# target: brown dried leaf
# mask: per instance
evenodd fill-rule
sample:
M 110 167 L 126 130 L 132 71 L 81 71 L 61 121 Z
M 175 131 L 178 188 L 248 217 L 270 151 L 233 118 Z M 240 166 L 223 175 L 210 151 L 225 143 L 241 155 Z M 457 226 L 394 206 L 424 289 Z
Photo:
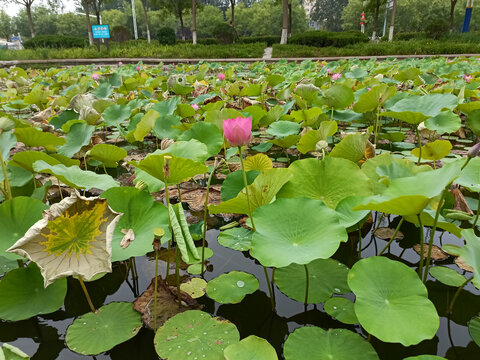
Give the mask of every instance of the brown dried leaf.
M 390 240 L 393 235 L 394 235 L 395 229 L 386 227 L 381 227 L 376 230 L 375 229 L 374 235 L 379 238 L 385 240 Z M 402 232 L 398 231 L 395 237 L 395 239 L 399 239 L 400 240 L 404 238 L 404 236 Z
M 466 263 L 462 257 L 456 257 L 454 261 L 455 263 L 459 268 L 468 272 L 472 272 L 473 274 L 474 269 L 469 265 Z
M 450 190 L 450 191 L 454 197 L 455 200 L 453 208 L 454 210 L 458 210 L 467 213 L 472 216 L 474 213 L 468 206 L 465 199 L 463 194 L 460 189 L 456 188 L 455 188 Z
M 436 261 L 446 260 L 449 256 L 449 255 L 436 245 L 432 246 L 431 258 Z M 424 257 L 426 258 L 428 255 L 428 250 L 429 244 L 425 242 L 424 247 Z M 419 255 L 421 250 L 420 248 L 420 244 L 415 244 L 413 248 Z

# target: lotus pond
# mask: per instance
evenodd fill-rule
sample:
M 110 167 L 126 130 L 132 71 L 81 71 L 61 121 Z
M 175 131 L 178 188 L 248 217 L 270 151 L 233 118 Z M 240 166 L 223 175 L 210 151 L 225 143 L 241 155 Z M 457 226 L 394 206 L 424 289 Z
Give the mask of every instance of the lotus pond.
M 133 359 L 206 360 L 441 359 L 480 359 L 480 144 L 480 60 L 476 58 L 418 60 L 359 61 L 233 64 L 205 63 L 190 65 L 147 67 L 142 64 L 107 67 L 86 66 L 44 69 L 0 68 L 0 343 L 0 359 Z

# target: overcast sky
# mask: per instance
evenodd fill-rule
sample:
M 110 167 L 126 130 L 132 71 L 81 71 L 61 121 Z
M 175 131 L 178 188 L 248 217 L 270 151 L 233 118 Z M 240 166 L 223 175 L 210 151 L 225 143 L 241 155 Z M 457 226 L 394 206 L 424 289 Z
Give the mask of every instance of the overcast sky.
M 9 3 L 5 5 L 1 4 L 0 6 L 0 10 L 1 9 L 5 10 L 8 15 L 11 16 L 15 16 L 23 7 L 24 6 L 17 4 L 13 3 Z M 75 8 L 74 1 L 72 0 L 65 0 L 61 2 L 64 6 L 64 11 L 62 12 L 72 12 Z M 34 6 L 37 5 L 45 4 L 46 3 L 42 0 L 37 0 L 34 2 Z

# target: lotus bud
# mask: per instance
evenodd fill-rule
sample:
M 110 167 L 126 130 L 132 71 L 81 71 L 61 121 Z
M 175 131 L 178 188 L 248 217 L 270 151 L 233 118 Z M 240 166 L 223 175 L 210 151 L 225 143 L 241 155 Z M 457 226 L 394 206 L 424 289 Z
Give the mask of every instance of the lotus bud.
M 252 135 L 251 131 L 252 125 L 251 117 L 244 118 L 239 116 L 239 117 L 232 119 L 227 119 L 223 121 L 223 129 L 225 137 L 229 143 L 233 147 L 239 147 L 244 146 L 249 144 Z
M 225 75 L 222 73 L 218 74 L 217 76 L 220 81 L 224 81 L 225 79 Z
M 316 151 L 320 151 L 324 150 L 328 148 L 328 142 L 324 140 L 321 140 L 317 142 L 316 147 Z
M 472 158 L 478 156 L 478 155 L 480 151 L 480 143 L 478 143 L 471 147 L 467 154 L 468 158 Z
M 334 73 L 331 78 L 333 80 L 337 80 L 343 76 L 339 73 Z
M 194 110 L 196 111 L 200 108 L 199 107 L 198 105 L 194 103 L 194 104 L 191 105 Z
M 140 71 L 141 69 L 140 65 L 139 67 L 138 65 L 136 68 L 137 71 Z
M 92 74 L 92 79 L 94 80 L 98 80 L 99 79 L 99 75 L 97 73 L 93 73 L 95 74 Z
M 418 131 L 422 131 L 426 129 L 427 129 L 424 122 L 421 122 L 418 126 L 418 128 L 417 126 Z
M 120 61 L 118 64 L 120 66 L 124 65 L 122 64 L 124 63 Z

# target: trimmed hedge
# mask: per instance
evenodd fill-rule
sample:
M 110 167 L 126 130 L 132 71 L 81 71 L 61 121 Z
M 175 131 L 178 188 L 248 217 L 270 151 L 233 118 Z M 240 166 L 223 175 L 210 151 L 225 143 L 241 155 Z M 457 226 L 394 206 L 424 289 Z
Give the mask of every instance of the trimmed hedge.
M 67 48 L 84 47 L 88 46 L 88 39 L 84 38 L 79 38 L 70 36 L 50 35 L 40 35 L 30 39 L 24 42 L 24 47 L 28 49 L 45 48 Z
M 268 46 L 271 46 L 276 43 L 280 43 L 281 38 L 282 37 L 273 35 L 274 36 L 270 36 L 266 35 L 268 36 L 259 36 L 241 37 L 239 41 L 241 43 L 251 43 L 266 42 Z
M 303 33 L 294 35 L 287 41 L 291 44 L 312 46 L 319 47 L 326 47 L 330 46 L 337 47 L 343 47 L 349 45 L 360 43 L 368 42 L 369 40 L 368 36 L 358 31 L 337 32 L 317 31 L 310 31 Z
M 160 44 L 165 45 L 174 45 L 177 41 L 175 31 L 174 29 L 167 27 L 163 27 L 158 30 L 157 34 L 157 38 Z

